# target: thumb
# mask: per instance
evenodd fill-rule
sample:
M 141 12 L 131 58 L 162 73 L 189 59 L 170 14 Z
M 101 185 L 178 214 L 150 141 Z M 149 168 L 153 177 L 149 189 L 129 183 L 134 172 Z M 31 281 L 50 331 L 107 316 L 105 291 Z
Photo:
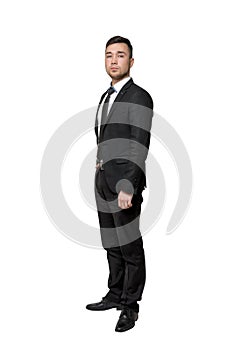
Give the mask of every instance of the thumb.
M 131 199 L 129 199 L 128 202 L 128 206 L 131 207 L 132 207 Z

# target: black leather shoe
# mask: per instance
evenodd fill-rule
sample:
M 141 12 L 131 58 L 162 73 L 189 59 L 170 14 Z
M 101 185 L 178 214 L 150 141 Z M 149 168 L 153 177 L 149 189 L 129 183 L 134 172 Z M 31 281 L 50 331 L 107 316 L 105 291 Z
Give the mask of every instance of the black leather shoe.
M 108 310 L 112 308 L 116 308 L 120 307 L 120 304 L 115 302 L 110 301 L 106 298 L 104 296 L 100 302 L 96 303 L 88 304 L 86 307 L 86 309 L 94 311 L 103 311 Z
M 135 326 L 135 322 L 138 318 L 138 313 L 131 309 L 126 307 L 124 307 L 121 313 L 115 329 L 116 332 L 123 332 L 128 330 L 134 327 Z

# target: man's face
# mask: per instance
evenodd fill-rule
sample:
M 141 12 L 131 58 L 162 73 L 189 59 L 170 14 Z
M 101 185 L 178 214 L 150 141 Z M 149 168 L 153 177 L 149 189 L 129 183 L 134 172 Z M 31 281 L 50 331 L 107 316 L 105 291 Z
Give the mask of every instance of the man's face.
M 106 48 L 105 55 L 105 65 L 106 71 L 111 78 L 112 78 L 112 82 L 115 83 L 119 81 L 128 76 L 129 76 L 130 69 L 134 63 L 134 59 L 130 57 L 130 53 L 127 44 L 123 43 L 116 43 L 110 45 Z

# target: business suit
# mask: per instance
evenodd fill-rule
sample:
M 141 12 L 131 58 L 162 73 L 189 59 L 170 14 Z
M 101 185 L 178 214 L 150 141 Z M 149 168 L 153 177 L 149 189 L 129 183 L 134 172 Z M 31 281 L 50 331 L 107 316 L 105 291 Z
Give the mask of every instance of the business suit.
M 97 154 L 98 162 L 102 161 L 102 166 L 96 170 L 95 179 L 95 190 L 102 243 L 104 248 L 107 252 L 107 257 L 109 265 L 109 276 L 108 283 L 109 291 L 106 296 L 108 300 L 125 305 L 138 312 L 139 308 L 137 301 L 141 300 L 145 282 L 145 259 L 142 239 L 139 227 L 139 219 L 141 211 L 141 204 L 143 200 L 142 192 L 146 186 L 145 163 L 150 143 L 150 132 L 153 114 L 153 102 L 151 97 L 145 90 L 138 86 L 130 79 L 121 89 L 109 111 L 106 123 L 100 126 L 99 135 L 97 119 L 99 109 L 105 95 L 101 99 L 96 116 L 95 129 L 98 147 Z M 127 193 L 132 193 L 132 207 L 125 209 L 118 208 L 117 203 L 118 194 L 121 190 Z

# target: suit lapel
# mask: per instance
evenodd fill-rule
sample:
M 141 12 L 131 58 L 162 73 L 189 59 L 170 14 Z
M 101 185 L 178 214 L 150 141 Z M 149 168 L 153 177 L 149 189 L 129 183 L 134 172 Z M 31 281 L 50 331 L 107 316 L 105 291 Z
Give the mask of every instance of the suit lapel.
M 107 123 L 113 113 L 113 112 L 116 107 L 116 102 L 121 102 L 122 99 L 124 95 L 132 84 L 133 84 L 133 79 L 131 78 L 122 88 L 119 92 L 113 104 L 112 105 L 107 117 Z M 98 135 L 98 115 L 100 107 L 107 92 L 107 90 L 101 97 L 97 110 L 96 114 L 95 125 L 95 132 L 97 139 L 97 143 L 99 143 L 100 135 Z M 103 133 L 105 126 L 106 128 L 106 123 L 104 126 L 103 124 Z
M 95 124 L 95 132 L 97 140 L 97 144 L 99 140 L 98 129 L 98 115 L 100 107 L 103 101 L 105 96 L 106 96 L 107 92 L 107 90 L 101 97 L 101 99 L 100 99 L 96 113 Z
M 108 122 L 110 118 L 113 113 L 113 112 L 116 107 L 116 102 L 121 102 L 122 99 L 124 95 L 132 84 L 133 84 L 133 79 L 131 78 L 122 88 L 119 92 L 111 107 L 107 117 L 107 122 Z

